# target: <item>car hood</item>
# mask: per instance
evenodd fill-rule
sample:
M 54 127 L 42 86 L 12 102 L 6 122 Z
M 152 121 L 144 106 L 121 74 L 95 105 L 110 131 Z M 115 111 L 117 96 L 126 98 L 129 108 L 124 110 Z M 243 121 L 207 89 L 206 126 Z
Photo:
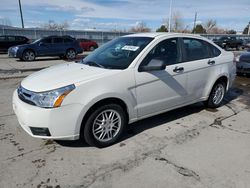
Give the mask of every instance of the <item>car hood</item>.
M 28 90 L 36 92 L 40 92 L 47 91 L 55 89 L 69 85 L 92 80 L 104 77 L 105 76 L 114 74 L 120 71 L 121 70 L 116 70 L 106 69 L 90 66 L 78 63 L 66 63 L 64 64 L 56 65 L 38 72 L 32 74 L 24 79 L 21 83 L 22 87 L 23 87 Z
M 19 48 L 23 48 L 30 47 L 30 48 L 34 46 L 36 44 L 20 44 L 22 45 L 17 45 L 10 48 L 18 47 Z

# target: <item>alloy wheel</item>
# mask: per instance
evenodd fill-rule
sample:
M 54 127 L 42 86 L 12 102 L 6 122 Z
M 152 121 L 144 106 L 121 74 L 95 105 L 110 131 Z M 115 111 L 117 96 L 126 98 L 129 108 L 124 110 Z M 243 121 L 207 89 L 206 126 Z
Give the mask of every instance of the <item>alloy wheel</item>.
M 113 139 L 119 132 L 121 128 L 121 118 L 120 114 L 116 111 L 111 109 L 103 111 L 97 115 L 93 123 L 92 130 L 93 135 L 95 138 L 97 140 L 101 142 L 107 142 Z

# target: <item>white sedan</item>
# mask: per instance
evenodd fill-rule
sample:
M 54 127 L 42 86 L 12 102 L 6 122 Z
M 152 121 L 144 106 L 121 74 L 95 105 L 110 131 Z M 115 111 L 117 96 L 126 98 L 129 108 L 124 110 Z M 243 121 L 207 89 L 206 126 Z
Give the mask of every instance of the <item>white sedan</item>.
M 99 147 L 105 147 L 117 142 L 127 124 L 161 113 L 187 105 L 201 101 L 210 108 L 215 108 L 221 105 L 226 92 L 232 84 L 235 77 L 235 65 L 233 61 L 233 53 L 225 51 L 209 40 L 197 35 L 166 33 L 147 33 L 145 34 L 134 34 L 118 38 L 111 41 L 99 48 L 80 62 L 76 63 L 67 63 L 51 67 L 35 73 L 24 79 L 13 95 L 13 108 L 22 127 L 27 133 L 34 137 L 47 139 L 66 140 L 72 140 L 83 138 L 88 144 Z

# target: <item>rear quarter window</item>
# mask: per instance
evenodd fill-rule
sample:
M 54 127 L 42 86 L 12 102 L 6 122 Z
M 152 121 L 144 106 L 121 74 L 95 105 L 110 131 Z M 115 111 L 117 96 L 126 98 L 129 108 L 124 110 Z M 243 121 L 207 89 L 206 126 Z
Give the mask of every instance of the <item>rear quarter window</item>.
M 221 53 L 221 52 L 218 48 L 213 45 L 209 43 L 208 43 L 210 50 L 211 57 L 218 57 Z

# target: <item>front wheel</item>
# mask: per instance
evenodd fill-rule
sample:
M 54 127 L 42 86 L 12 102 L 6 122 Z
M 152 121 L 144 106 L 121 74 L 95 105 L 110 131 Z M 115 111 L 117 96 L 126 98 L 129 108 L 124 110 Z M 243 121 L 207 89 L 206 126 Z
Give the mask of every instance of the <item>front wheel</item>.
M 205 103 L 206 106 L 210 108 L 216 108 L 220 106 L 222 104 L 224 96 L 225 96 L 226 90 L 226 84 L 223 82 L 217 82 L 213 87 L 208 99 Z
M 122 133 L 124 129 L 126 122 L 126 121 L 125 113 L 122 107 L 116 104 L 107 104 L 98 108 L 92 112 L 86 122 L 86 123 L 84 127 L 83 134 L 85 140 L 89 145 L 93 146 L 102 147 L 106 147 L 113 144 L 118 140 Z
M 71 49 L 67 50 L 66 54 L 66 58 L 71 60 L 76 58 L 76 51 L 74 49 Z
M 24 52 L 21 59 L 25 61 L 34 61 L 35 59 L 35 53 L 31 50 L 28 50 L 24 51 Z

